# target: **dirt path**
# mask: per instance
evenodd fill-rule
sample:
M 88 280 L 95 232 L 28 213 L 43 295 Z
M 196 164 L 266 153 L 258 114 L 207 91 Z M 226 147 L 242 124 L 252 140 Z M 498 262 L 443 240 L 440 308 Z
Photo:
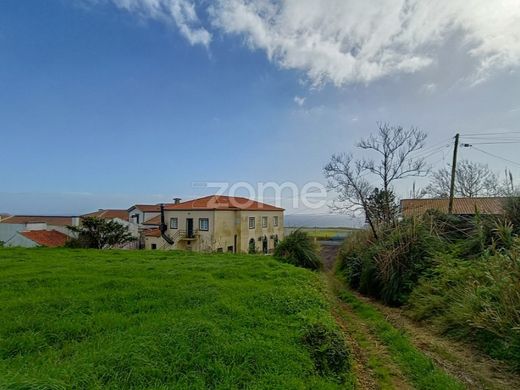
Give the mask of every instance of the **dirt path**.
M 486 357 L 466 345 L 449 340 L 437 335 L 429 328 L 415 323 L 403 315 L 402 309 L 390 308 L 356 293 L 356 298 L 379 310 L 388 322 L 401 331 L 407 334 L 415 347 L 428 357 L 439 367 L 457 379 L 469 389 L 520 389 L 520 377 L 510 373 L 504 365 Z M 391 388 L 400 389 L 413 388 L 406 376 L 400 369 L 386 348 L 363 321 L 352 309 L 349 305 L 338 299 L 338 294 L 346 286 L 334 274 L 334 266 L 339 246 L 335 245 L 323 245 L 321 253 L 324 264 L 324 277 L 327 283 L 333 307 L 333 314 L 351 345 L 354 360 L 353 367 L 356 375 L 358 388 L 363 389 Z

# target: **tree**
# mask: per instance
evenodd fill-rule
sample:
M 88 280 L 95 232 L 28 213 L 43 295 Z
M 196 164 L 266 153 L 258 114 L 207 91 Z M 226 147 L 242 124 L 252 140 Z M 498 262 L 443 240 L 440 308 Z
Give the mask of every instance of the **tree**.
M 388 192 L 375 188 L 372 193 L 368 198 L 367 213 L 373 221 L 377 221 L 378 224 L 382 223 L 387 224 L 392 223 L 397 215 L 398 211 L 398 206 L 395 200 L 395 195 L 392 191 Z
M 467 160 L 462 160 L 457 164 L 455 176 L 455 195 L 462 197 L 495 196 L 505 194 L 507 190 L 506 186 L 499 183 L 498 176 L 485 164 L 474 162 Z M 431 196 L 444 198 L 449 196 L 450 188 L 451 170 L 446 168 L 442 168 L 432 174 L 431 182 L 424 190 L 427 195 Z
M 77 237 L 70 240 L 68 246 L 87 248 L 103 249 L 112 247 L 134 241 L 136 240 L 129 231 L 128 227 L 121 224 L 113 220 L 107 220 L 95 217 L 88 217 L 83 218 L 80 226 L 69 226 L 68 229 L 75 233 Z
M 324 174 L 328 180 L 329 188 L 337 193 L 337 201 L 333 206 L 334 210 L 344 212 L 354 212 L 363 211 L 367 221 L 375 237 L 377 238 L 377 224 L 393 221 L 394 211 L 393 183 L 406 177 L 422 176 L 427 173 L 426 164 L 424 158 L 414 158 L 413 153 L 423 148 L 426 137 L 425 133 L 413 127 L 406 131 L 400 126 L 391 126 L 387 124 L 378 124 L 378 133 L 360 141 L 357 145 L 360 149 L 375 155 L 375 158 L 354 159 L 353 154 L 334 154 L 324 169 Z M 380 188 L 377 198 L 378 207 L 381 214 L 371 212 L 370 207 L 374 203 L 375 188 Z M 368 180 L 369 176 L 380 184 L 376 186 Z

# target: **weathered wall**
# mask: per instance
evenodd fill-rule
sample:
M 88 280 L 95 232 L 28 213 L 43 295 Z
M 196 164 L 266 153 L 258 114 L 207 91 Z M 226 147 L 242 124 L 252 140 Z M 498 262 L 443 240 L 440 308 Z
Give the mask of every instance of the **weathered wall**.
M 165 221 L 168 227 L 166 234 L 176 240 L 173 246 L 166 244 L 162 238 L 152 237 L 145 237 L 145 247 L 151 250 L 151 244 L 155 243 L 158 249 L 179 249 L 199 251 L 226 251 L 249 252 L 249 239 L 254 238 L 257 252 L 262 252 L 262 242 L 260 238 L 266 237 L 268 242 L 268 251 L 271 252 L 274 248 L 276 235 L 282 241 L 284 234 L 283 211 L 254 211 L 214 210 L 201 211 L 196 210 L 192 211 L 165 211 Z M 186 218 L 194 218 L 194 229 L 198 231 L 198 238 L 190 241 L 177 239 L 179 230 L 186 231 Z M 199 231 L 199 218 L 209 218 L 209 231 Z M 178 229 L 171 229 L 170 218 L 178 217 Z M 255 217 L 255 229 L 249 229 L 249 217 Z M 267 217 L 267 227 L 262 227 L 262 217 Z M 278 226 L 274 226 L 273 216 L 278 216 Z M 235 249 L 235 235 L 237 236 Z

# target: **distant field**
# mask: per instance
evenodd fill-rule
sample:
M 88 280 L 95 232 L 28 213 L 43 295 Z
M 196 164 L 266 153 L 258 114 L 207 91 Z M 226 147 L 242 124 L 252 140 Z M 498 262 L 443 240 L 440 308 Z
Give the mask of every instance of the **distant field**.
M 282 388 L 334 388 L 338 385 L 332 377 L 318 375 L 309 351 L 302 342 L 302 334 L 309 325 L 318 321 L 334 326 L 318 274 L 279 263 L 268 257 L 260 256 L 175 252 L 109 251 L 30 249 L 0 249 L 0 388 L 48 389 L 55 388 Z
M 318 240 L 341 240 L 347 237 L 354 231 L 357 229 L 353 228 L 343 228 L 339 227 L 323 228 L 309 228 L 305 227 L 300 229 L 306 232 L 310 236 L 315 238 Z M 292 231 L 298 229 L 291 227 L 286 228 L 286 233 L 290 233 Z

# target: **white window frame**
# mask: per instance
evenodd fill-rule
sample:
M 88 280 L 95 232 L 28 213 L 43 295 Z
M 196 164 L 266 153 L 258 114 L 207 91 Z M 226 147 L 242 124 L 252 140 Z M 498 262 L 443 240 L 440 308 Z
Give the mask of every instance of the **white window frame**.
M 256 217 L 249 217 L 249 229 L 255 229 L 256 227 Z
M 199 218 L 199 230 L 202 231 L 209 231 L 209 218 Z M 207 223 L 206 224 L 205 229 L 203 226 L 203 222 Z
M 173 217 L 171 218 L 170 219 L 170 229 L 178 229 L 178 217 Z
M 273 216 L 273 225 L 274 227 L 278 227 L 279 219 L 279 217 L 277 216 Z
M 262 218 L 261 222 L 262 224 L 262 228 L 268 228 L 268 218 L 269 217 L 265 216 L 260 217 Z

